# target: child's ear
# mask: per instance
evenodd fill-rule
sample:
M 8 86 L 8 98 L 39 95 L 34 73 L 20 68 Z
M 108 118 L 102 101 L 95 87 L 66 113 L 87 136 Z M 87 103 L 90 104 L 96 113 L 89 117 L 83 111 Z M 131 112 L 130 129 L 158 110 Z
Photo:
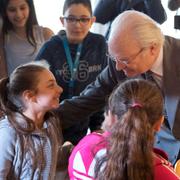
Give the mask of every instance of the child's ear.
M 37 100 L 36 99 L 34 92 L 30 90 L 25 90 L 22 95 L 25 100 L 25 101 L 29 101 L 33 102 Z
M 91 25 L 96 21 L 96 17 L 94 16 L 92 16 L 91 21 Z
M 64 26 L 64 18 L 62 17 L 60 17 L 60 20 L 63 26 Z
M 114 124 L 117 120 L 117 117 L 110 112 L 110 110 L 107 110 L 109 111 L 104 113 L 105 117 L 104 122 L 103 120 L 102 127 L 101 128 L 106 131 L 108 131 Z
M 109 127 L 112 127 L 114 125 L 118 118 L 117 119 L 117 115 L 113 115 L 109 109 L 108 113 L 109 119 Z
M 161 126 L 164 121 L 164 116 L 160 116 L 162 117 L 154 124 L 154 129 L 156 132 L 160 130 Z

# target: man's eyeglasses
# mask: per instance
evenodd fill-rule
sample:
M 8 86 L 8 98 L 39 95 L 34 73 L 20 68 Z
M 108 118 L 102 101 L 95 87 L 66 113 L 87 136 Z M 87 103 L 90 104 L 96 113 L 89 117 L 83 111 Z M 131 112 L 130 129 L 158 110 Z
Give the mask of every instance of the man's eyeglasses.
M 137 53 L 128 58 L 126 57 L 122 58 L 114 57 L 109 54 L 107 54 L 107 57 L 112 60 L 118 63 L 120 63 L 124 65 L 127 65 L 134 61 L 138 55 L 140 55 L 145 48 L 141 48 Z
M 64 19 L 68 22 L 66 23 L 75 24 L 78 22 L 83 25 L 86 25 L 90 22 L 91 18 L 92 17 L 83 17 L 79 18 L 75 17 L 63 17 L 63 19 Z

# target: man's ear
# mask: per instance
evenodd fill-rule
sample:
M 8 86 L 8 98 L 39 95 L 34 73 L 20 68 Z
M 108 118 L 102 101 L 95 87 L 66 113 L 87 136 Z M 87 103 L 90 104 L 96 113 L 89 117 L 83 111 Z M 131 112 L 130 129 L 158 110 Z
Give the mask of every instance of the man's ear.
M 150 44 L 150 52 L 151 54 L 156 56 L 158 53 L 159 55 L 160 47 L 157 43 L 153 42 Z
M 154 127 L 154 129 L 156 132 L 160 130 L 161 128 L 161 126 L 164 121 L 164 116 L 160 116 L 162 117 L 155 123 L 153 127 Z

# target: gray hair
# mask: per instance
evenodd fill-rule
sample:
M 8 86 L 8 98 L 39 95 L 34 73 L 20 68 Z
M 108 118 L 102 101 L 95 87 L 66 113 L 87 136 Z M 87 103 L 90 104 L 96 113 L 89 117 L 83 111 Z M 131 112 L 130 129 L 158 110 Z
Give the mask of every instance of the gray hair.
M 144 13 L 132 10 L 130 10 L 122 13 L 118 16 L 116 18 L 112 24 L 112 29 L 111 31 L 109 40 L 116 38 L 118 38 L 118 34 L 120 34 L 120 32 L 127 32 L 127 35 L 134 38 L 140 45 L 142 47 L 148 47 L 151 43 L 155 43 L 161 47 L 163 45 L 164 41 L 164 36 L 159 26 L 155 21 L 145 14 Z

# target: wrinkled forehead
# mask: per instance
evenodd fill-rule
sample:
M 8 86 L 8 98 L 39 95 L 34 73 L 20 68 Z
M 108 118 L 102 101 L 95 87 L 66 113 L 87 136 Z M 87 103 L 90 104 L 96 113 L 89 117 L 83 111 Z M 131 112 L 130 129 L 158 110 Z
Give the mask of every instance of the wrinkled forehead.
M 112 35 L 108 42 L 108 53 L 113 56 L 116 57 L 123 57 L 132 54 L 132 52 L 134 52 L 138 51 L 140 46 L 138 42 L 134 36 L 127 32 L 120 32 L 119 30 L 118 34 L 116 34 Z
M 125 49 L 125 51 L 128 49 L 133 48 L 133 47 L 138 45 L 139 44 L 137 38 L 136 40 L 136 35 L 134 29 L 137 23 L 142 20 L 142 15 L 138 13 L 135 11 L 127 11 L 123 13 L 122 13 L 114 20 L 112 24 L 111 29 L 110 35 L 108 43 L 109 47 L 109 52 L 111 53 L 118 51 L 116 50 L 120 51 Z

